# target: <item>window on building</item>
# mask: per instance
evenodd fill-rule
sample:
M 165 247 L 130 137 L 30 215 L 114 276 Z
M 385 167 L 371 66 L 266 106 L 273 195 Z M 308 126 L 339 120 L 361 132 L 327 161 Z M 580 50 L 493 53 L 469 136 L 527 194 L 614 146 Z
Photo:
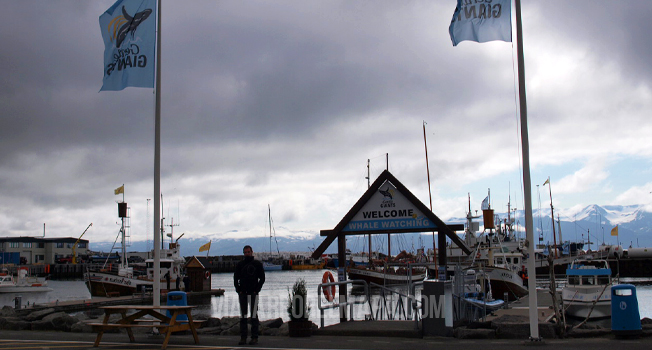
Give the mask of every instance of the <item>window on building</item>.
M 35 255 L 35 263 L 37 263 L 41 261 L 42 261 L 46 260 L 44 259 L 44 255 Z
M 85 242 L 81 242 L 78 244 L 78 248 L 86 248 L 87 244 Z
M 38 242 L 37 244 L 37 248 L 45 248 L 45 243 L 43 242 Z
M 23 242 L 23 248 L 32 248 L 32 242 Z
M 64 243 L 58 242 L 56 244 L 56 248 L 64 248 Z
M 67 243 L 66 247 L 68 248 L 72 248 L 73 244 L 74 243 Z
M 20 246 L 19 242 L 10 242 L 10 248 L 19 248 Z

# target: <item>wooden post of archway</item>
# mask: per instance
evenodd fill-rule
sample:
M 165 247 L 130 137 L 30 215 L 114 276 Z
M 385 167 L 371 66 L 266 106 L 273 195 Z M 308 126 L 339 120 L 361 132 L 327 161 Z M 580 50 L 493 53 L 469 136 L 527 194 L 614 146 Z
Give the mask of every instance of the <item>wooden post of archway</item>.
M 338 236 L 338 259 L 339 263 L 338 270 L 338 281 L 342 282 L 347 280 L 346 271 L 346 236 L 342 231 Z M 339 307 L 340 317 L 340 322 L 347 322 L 347 309 L 346 305 L 347 299 L 347 284 L 339 285 L 339 304 L 344 306 Z

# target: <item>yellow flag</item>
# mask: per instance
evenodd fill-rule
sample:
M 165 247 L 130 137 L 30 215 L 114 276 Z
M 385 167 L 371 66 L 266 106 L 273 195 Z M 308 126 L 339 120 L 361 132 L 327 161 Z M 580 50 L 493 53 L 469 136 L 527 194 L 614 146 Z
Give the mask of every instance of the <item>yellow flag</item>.
M 207 251 L 209 250 L 211 246 L 211 242 L 209 240 L 209 242 L 203 245 L 199 248 L 199 252 Z
M 124 193 L 124 185 L 123 185 L 119 187 L 114 190 L 115 195 L 122 194 Z
M 618 236 L 618 226 L 614 227 L 611 231 L 611 236 Z
M 542 186 L 546 186 L 544 185 L 549 184 L 549 177 L 543 184 Z

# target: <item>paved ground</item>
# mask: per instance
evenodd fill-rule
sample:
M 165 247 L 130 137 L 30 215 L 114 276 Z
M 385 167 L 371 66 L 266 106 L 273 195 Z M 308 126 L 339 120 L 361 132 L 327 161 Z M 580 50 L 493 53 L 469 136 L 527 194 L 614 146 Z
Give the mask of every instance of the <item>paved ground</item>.
M 285 336 L 261 336 L 259 344 L 255 346 L 238 346 L 239 336 L 199 335 L 201 345 L 195 345 L 191 334 L 172 336 L 167 349 L 347 349 L 376 350 L 420 350 L 424 349 L 473 350 L 480 347 L 484 350 L 520 349 L 530 346 L 538 346 L 553 349 L 561 346 L 565 349 L 582 350 L 611 350 L 615 348 L 631 350 L 652 350 L 652 337 L 644 337 L 636 339 L 618 339 L 611 335 L 590 338 L 544 339 L 538 343 L 525 339 L 514 340 L 506 339 L 480 339 L 474 340 L 443 337 L 429 337 L 421 338 L 412 320 L 389 324 L 382 321 L 356 321 L 320 329 L 321 334 L 305 338 L 292 338 Z M 93 347 L 96 333 L 77 333 L 1 330 L 0 335 L 0 350 L 29 349 L 98 349 Z M 164 337 L 151 335 L 144 333 L 135 333 L 135 343 L 129 343 L 127 333 L 105 333 L 99 349 L 138 349 L 147 350 L 160 349 Z M 538 301 L 539 309 L 537 316 L 542 323 L 553 313 L 546 305 L 550 305 L 549 295 L 540 290 Z M 528 315 L 528 300 L 524 299 L 510 305 L 511 309 L 501 310 L 496 314 Z
M 480 347 L 484 350 L 522 349 L 529 346 L 543 347 L 553 349 L 560 347 L 576 350 L 610 350 L 614 348 L 632 350 L 648 350 L 652 348 L 652 338 L 646 338 L 622 340 L 611 337 L 580 339 L 552 339 L 539 342 L 531 342 L 527 340 L 461 340 L 454 338 L 441 338 L 437 337 L 420 339 L 388 337 L 342 336 L 313 336 L 306 338 L 294 338 L 278 336 L 261 337 L 258 346 L 237 346 L 238 336 L 200 336 L 200 346 L 194 345 L 191 335 L 175 335 L 170 340 L 168 349 L 280 349 L 356 349 L 395 350 L 430 349 L 467 350 Z M 42 332 L 30 331 L 1 331 L 0 349 L 80 349 L 93 349 L 95 334 L 85 333 Z M 129 343 L 126 333 L 119 334 L 105 334 L 99 349 L 136 349 L 141 350 L 160 349 L 164 337 L 144 334 L 136 334 L 136 343 Z

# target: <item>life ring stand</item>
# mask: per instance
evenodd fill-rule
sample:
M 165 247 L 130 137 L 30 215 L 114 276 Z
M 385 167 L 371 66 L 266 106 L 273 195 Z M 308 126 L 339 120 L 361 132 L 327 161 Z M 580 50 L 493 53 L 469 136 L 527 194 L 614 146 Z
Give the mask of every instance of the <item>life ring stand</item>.
M 173 272 L 175 274 L 177 274 L 178 270 L 179 269 L 175 266 L 174 265 Z
M 335 295 L 336 291 L 335 285 L 331 285 L 333 286 L 326 287 L 322 289 L 326 300 L 330 302 L 334 300 Z M 331 272 L 330 271 L 326 271 L 323 275 L 322 279 L 322 283 L 331 283 L 335 282 L 334 278 Z
M 205 273 L 205 279 L 209 279 L 211 274 L 210 275 L 210 271 L 206 270 Z

